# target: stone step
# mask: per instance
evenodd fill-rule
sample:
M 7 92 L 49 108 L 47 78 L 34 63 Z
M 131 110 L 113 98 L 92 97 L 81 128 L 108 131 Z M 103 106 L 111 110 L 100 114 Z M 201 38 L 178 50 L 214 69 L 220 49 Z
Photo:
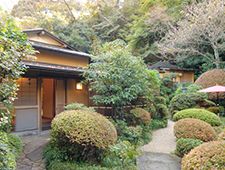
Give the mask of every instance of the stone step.
M 138 156 L 137 163 L 138 170 L 180 170 L 181 168 L 181 159 L 178 157 L 174 155 L 165 153 L 158 153 L 147 152 L 143 153 L 139 158 Z

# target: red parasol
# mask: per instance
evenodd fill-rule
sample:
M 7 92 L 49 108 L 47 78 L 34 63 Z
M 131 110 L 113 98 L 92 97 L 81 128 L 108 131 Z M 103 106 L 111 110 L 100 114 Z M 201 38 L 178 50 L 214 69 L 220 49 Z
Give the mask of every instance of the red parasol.
M 198 92 L 211 93 L 216 93 L 217 95 L 217 100 L 218 102 L 218 97 L 219 93 L 224 92 L 225 92 L 225 86 L 221 86 L 218 85 L 214 86 L 204 89 L 198 91 Z

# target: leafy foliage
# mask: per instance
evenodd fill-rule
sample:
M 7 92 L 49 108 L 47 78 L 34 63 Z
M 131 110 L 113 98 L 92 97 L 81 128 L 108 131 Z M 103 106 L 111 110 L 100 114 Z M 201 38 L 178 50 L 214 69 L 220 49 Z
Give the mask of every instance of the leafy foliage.
M 147 141 L 149 141 L 150 134 L 150 130 L 148 129 L 149 134 L 146 134 L 148 139 L 147 140 L 143 139 L 146 137 L 143 130 L 142 126 L 138 125 L 139 126 L 128 126 L 127 122 L 126 122 L 122 120 L 115 120 L 117 121 L 113 121 L 113 123 L 115 126 L 117 130 L 119 140 L 122 141 L 127 141 L 135 145 L 139 145 L 138 146 L 146 142 Z
M 16 97 L 17 86 L 15 80 L 18 79 L 25 69 L 21 61 L 34 52 L 31 46 L 28 42 L 26 37 L 15 25 L 12 19 L 8 17 L 3 15 L 2 17 L 1 15 L 0 28 L 0 61 L 1 59 L 0 66 L 0 102 L 7 108 L 4 110 L 0 109 L 0 119 L 1 117 L 0 126 L 0 130 L 10 131 L 10 116 L 9 111 L 12 107 L 12 104 Z
M 131 116 L 132 115 L 134 124 L 148 124 L 150 122 L 151 118 L 151 117 L 150 113 L 145 110 L 141 108 L 134 108 L 136 109 L 132 109 L 130 112 Z
M 135 146 L 130 143 L 131 142 L 125 141 L 120 141 L 115 145 L 110 147 L 109 151 L 105 153 L 102 163 L 102 165 L 109 168 L 113 168 L 111 169 L 118 167 L 118 166 L 125 169 L 130 166 L 133 165 L 135 168 L 136 159 L 139 154 Z
M 19 157 L 22 152 L 22 145 L 23 147 L 22 141 L 19 136 L 18 136 L 14 134 L 9 133 L 8 135 L 7 133 L 8 143 L 9 147 L 11 151 L 15 156 L 17 158 Z
M 177 140 L 176 147 L 176 154 L 179 156 L 183 157 L 184 155 L 188 153 L 194 148 L 198 146 L 203 143 L 202 141 L 198 139 L 185 138 L 181 138 Z
M 51 167 L 47 169 L 50 170 L 60 170 L 64 169 L 69 170 L 110 170 L 108 169 L 117 170 L 121 170 L 121 168 L 125 168 L 130 170 L 134 170 L 137 168 L 134 166 L 130 165 L 127 167 L 124 166 L 120 167 L 116 167 L 112 168 L 104 167 L 99 165 L 95 165 L 83 164 L 85 163 L 80 164 L 73 162 L 59 162 L 55 161 L 57 162 L 53 162 Z
M 193 118 L 201 120 L 206 122 L 213 126 L 218 126 L 222 124 L 222 123 L 219 117 L 215 114 L 204 109 L 187 109 L 180 111 L 175 114 L 174 113 L 173 120 L 177 121 L 181 119 L 188 118 Z
M 91 48 L 94 41 L 97 38 L 93 30 L 87 23 L 83 22 L 77 22 L 74 22 L 68 25 L 57 25 L 53 28 L 53 32 L 60 38 L 64 40 L 78 51 L 87 52 L 91 52 Z
M 96 159 L 96 160 L 100 159 L 102 151 L 106 149 L 111 145 L 115 143 L 117 139 L 117 133 L 115 128 L 112 123 L 103 116 L 97 113 L 86 110 L 73 110 L 67 111 L 61 113 L 54 118 L 52 122 L 52 129 L 51 134 L 52 142 L 55 143 L 58 148 L 67 154 L 67 157 L 72 160 L 81 161 L 85 161 L 91 159 Z
M 177 138 L 190 138 L 197 139 L 201 140 L 205 142 L 214 140 L 215 138 L 216 140 L 216 133 L 212 126 L 209 124 L 201 120 L 190 118 L 184 118 L 186 119 L 182 119 L 175 123 L 174 128 L 174 133 Z
M 71 103 L 65 106 L 65 110 L 87 110 L 94 111 L 94 108 L 88 107 L 81 103 Z
M 179 94 L 175 96 L 174 96 L 170 102 L 170 110 L 172 113 L 176 113 L 175 112 L 190 108 L 199 107 L 200 107 L 200 104 L 204 102 L 207 98 L 204 94 L 203 96 L 202 93 L 183 93 Z
M 92 62 L 89 67 L 85 74 L 86 79 L 90 82 L 90 87 L 95 94 L 93 97 L 94 102 L 97 104 L 102 104 L 111 106 L 114 110 L 129 104 L 133 101 L 137 99 L 138 97 L 143 96 L 148 88 L 149 82 L 147 74 L 147 68 L 142 59 L 138 57 L 133 56 L 130 51 L 126 44 L 122 41 L 117 40 L 113 42 L 104 44 L 100 50 L 97 56 L 92 58 Z
M 3 170 L 12 170 L 16 169 L 16 162 L 14 153 L 12 152 L 10 147 L 8 143 L 9 143 L 9 140 L 7 134 L 4 132 L 0 132 L 0 169 Z
M 221 58 L 224 52 L 224 31 L 225 25 L 224 2 L 221 0 L 207 0 L 200 3 L 194 3 L 187 7 L 187 8 L 184 12 L 185 14 L 181 20 L 168 32 L 161 42 L 157 45 L 162 55 L 167 58 L 176 58 L 180 59 L 189 57 L 190 56 L 196 56 L 194 57 L 202 56 L 206 58 L 214 64 L 216 68 L 220 68 Z
M 225 158 L 225 141 L 213 141 L 211 142 L 205 143 L 195 148 L 188 154 L 182 159 L 182 168 L 183 170 L 196 169 L 216 169 L 220 170 L 224 169 L 225 161 L 224 156 Z
M 153 119 L 150 124 L 151 125 L 149 125 L 152 130 L 154 130 L 167 127 L 168 122 L 167 118 L 163 118 L 165 119 Z
M 178 88 L 176 90 L 174 95 L 176 96 L 177 95 L 183 93 L 195 93 L 202 89 L 202 87 L 200 85 L 188 83 L 182 83 L 180 84 L 179 84 Z M 202 95 L 204 95 L 203 92 Z M 205 96 L 207 96 L 206 94 Z
M 220 108 L 218 107 L 214 107 L 216 106 L 207 108 L 207 110 L 216 114 L 219 114 L 220 112 Z

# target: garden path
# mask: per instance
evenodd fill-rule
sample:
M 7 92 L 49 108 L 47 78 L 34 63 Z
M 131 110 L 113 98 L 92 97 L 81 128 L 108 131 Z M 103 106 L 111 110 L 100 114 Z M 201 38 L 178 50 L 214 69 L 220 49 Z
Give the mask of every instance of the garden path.
M 139 157 L 137 161 L 138 169 L 143 170 L 152 170 L 156 169 L 163 170 L 180 170 L 180 158 L 179 158 L 172 153 L 175 151 L 176 145 L 176 139 L 174 135 L 173 130 L 174 123 L 170 119 L 168 122 L 168 126 L 165 128 L 157 130 L 153 132 L 152 141 L 148 144 L 143 146 L 141 149 L 144 153 Z
M 43 149 L 49 141 L 49 133 L 44 133 L 46 134 L 39 135 L 22 137 L 23 145 L 24 143 L 23 151 L 20 157 L 17 161 L 17 166 L 16 170 L 45 170 L 44 166 L 44 162 L 42 158 L 42 155 Z

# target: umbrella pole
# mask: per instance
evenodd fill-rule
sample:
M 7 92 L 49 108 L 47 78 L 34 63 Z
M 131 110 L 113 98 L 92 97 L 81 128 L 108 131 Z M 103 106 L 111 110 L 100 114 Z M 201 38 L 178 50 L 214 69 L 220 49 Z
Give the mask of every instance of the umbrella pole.
M 215 93 L 217 94 L 217 105 L 219 105 L 219 92 Z

